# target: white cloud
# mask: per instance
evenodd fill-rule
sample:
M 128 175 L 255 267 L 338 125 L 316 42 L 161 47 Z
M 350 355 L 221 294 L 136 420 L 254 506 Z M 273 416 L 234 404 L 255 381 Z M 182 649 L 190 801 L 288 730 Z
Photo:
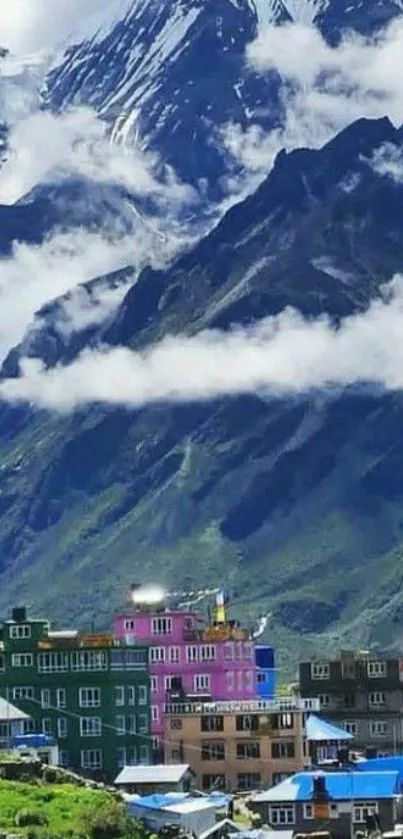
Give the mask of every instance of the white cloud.
M 31 53 L 39 51 L 51 51 L 62 48 L 70 39 L 79 41 L 81 37 L 94 32 L 100 27 L 124 15 L 133 4 L 135 0 L 69 0 L 65 2 L 58 0 L 4 0 L 0 5 L 0 44 L 18 54 Z
M 375 151 L 369 163 L 375 172 L 382 176 L 391 178 L 396 184 L 403 184 L 403 148 L 394 145 L 390 143 L 385 143 Z
M 226 148 L 245 168 L 244 178 L 232 184 L 232 188 L 243 192 L 255 189 L 258 173 L 262 179 L 270 170 L 274 159 L 281 147 L 289 150 L 302 147 L 319 148 L 350 123 L 361 117 L 376 118 L 387 116 L 398 126 L 403 120 L 403 88 L 401 81 L 403 70 L 403 16 L 400 16 L 374 38 L 366 39 L 354 33 L 347 33 L 336 48 L 329 46 L 316 28 L 298 23 L 262 27 L 258 38 L 247 48 L 247 59 L 253 69 L 263 73 L 275 70 L 282 78 L 282 97 L 285 115 L 283 127 L 266 135 L 255 125 L 245 131 L 229 125 L 223 135 Z
M 171 336 L 141 352 L 134 352 L 126 348 L 104 349 L 84 353 L 69 366 L 45 370 L 38 360 L 26 359 L 22 362 L 22 375 L 20 379 L 7 380 L 0 385 L 0 398 L 13 402 L 28 401 L 38 406 L 60 411 L 70 411 L 80 406 L 94 402 L 135 407 L 161 401 L 176 402 L 197 401 L 244 393 L 303 393 L 312 389 L 351 385 L 358 382 L 370 382 L 391 389 L 403 389 L 403 277 L 396 277 L 382 299 L 372 303 L 366 312 L 348 316 L 336 330 L 326 317 L 309 321 L 290 309 L 275 317 L 267 318 L 248 329 L 236 328 L 232 332 L 206 331 L 193 337 Z
M 164 181 L 157 180 L 155 172 L 159 162 L 157 157 L 134 147 L 129 149 L 110 143 L 107 134 L 107 127 L 90 109 L 82 108 L 68 111 L 60 115 L 39 111 L 18 122 L 9 135 L 9 158 L 0 171 L 0 202 L 8 204 L 13 203 L 39 183 L 59 180 L 72 175 L 76 175 L 101 183 L 112 183 L 124 187 L 138 196 L 153 195 L 158 201 L 165 201 L 169 198 L 171 209 L 193 199 L 194 195 L 190 188 L 179 183 L 172 172 L 166 169 Z

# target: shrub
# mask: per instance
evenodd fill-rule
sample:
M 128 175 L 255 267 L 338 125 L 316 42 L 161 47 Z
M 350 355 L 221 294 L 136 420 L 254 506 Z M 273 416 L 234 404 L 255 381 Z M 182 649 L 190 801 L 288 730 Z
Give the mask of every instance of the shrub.
M 113 799 L 105 801 L 100 805 L 93 805 L 85 810 L 82 815 L 82 824 L 83 832 L 92 839 L 118 839 L 118 837 L 128 836 L 132 834 L 133 830 L 133 823 L 127 813 L 124 805 L 116 800 Z
M 17 827 L 22 827 L 34 825 L 44 825 L 48 824 L 46 816 L 38 811 L 26 809 L 20 809 L 15 818 L 15 823 Z

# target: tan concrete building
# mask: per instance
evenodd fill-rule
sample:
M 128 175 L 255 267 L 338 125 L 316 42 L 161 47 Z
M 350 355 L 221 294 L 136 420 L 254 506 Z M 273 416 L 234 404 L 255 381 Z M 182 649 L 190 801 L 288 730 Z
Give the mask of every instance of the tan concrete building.
M 234 702 L 188 702 L 167 704 L 165 708 L 165 763 L 189 763 L 196 776 L 196 786 L 201 790 L 224 789 L 231 791 L 255 789 L 275 783 L 309 765 L 308 749 L 305 733 L 306 716 L 319 709 L 319 700 L 295 698 L 282 700 L 257 700 Z

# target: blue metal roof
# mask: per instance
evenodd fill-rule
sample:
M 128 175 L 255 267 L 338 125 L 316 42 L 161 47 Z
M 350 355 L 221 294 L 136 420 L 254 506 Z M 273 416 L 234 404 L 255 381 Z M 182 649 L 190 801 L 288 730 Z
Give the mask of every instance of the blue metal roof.
M 326 788 L 330 799 L 343 801 L 353 799 L 369 800 L 390 799 L 399 792 L 399 775 L 398 771 L 374 772 L 361 772 L 357 771 L 345 772 L 308 772 L 298 773 L 266 791 L 257 793 L 252 800 L 256 802 L 308 801 L 313 799 L 313 779 L 319 774 L 325 777 Z
M 220 809 L 228 805 L 232 797 L 218 793 L 214 793 L 209 795 L 196 797 L 188 793 L 173 792 L 164 794 L 155 793 L 147 796 L 134 797 L 127 802 L 137 807 L 142 807 L 153 810 L 159 810 L 189 802 L 202 803 L 205 805 L 213 805 Z
M 352 740 L 353 736 L 344 729 L 334 725 L 320 718 L 315 715 L 311 714 L 306 721 L 306 735 L 308 740 L 317 742 L 332 741 L 338 742 Z
M 403 756 L 390 756 L 390 757 L 367 759 L 356 763 L 355 767 L 358 771 L 367 772 L 373 772 L 396 771 L 399 773 L 399 780 L 401 784 L 403 781 Z

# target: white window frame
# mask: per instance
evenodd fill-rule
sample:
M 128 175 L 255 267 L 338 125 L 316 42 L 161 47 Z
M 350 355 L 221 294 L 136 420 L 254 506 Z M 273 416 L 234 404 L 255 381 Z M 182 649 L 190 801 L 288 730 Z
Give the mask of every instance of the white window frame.
M 377 814 L 379 809 L 377 801 L 373 800 L 374 801 L 354 801 L 354 807 L 353 822 L 356 824 L 360 824 L 365 823 L 366 817 L 369 813 L 369 812 Z
M 331 705 L 330 698 L 330 694 L 326 693 L 327 694 L 319 694 L 318 697 L 320 704 L 320 708 L 327 708 Z
M 156 616 L 151 619 L 151 635 L 163 636 L 172 635 L 172 617 L 164 615 L 159 615 L 161 616 Z
M 125 704 L 125 687 L 122 685 L 115 685 L 114 690 L 115 702 L 115 706 L 118 707 L 123 707 Z
M 66 689 L 64 688 L 57 688 L 56 691 L 56 703 L 57 707 L 62 709 L 67 707 L 67 700 Z
M 11 660 L 12 667 L 33 667 L 33 653 L 13 653 L 12 656 L 12 662 Z
M 193 687 L 195 693 L 211 693 L 211 679 L 210 674 L 196 674 L 193 678 Z
M 145 714 L 141 714 L 138 716 L 138 720 L 137 733 L 142 734 L 148 734 L 149 730 L 149 723 L 148 716 Z
M 131 707 L 135 706 L 136 704 L 136 688 L 134 685 L 131 685 L 127 686 L 127 705 Z
M 169 649 L 169 661 L 172 663 L 180 663 L 180 655 L 181 651 L 179 646 L 170 646 Z
M 118 714 L 115 718 L 115 723 L 116 735 L 119 736 L 125 736 L 126 734 L 126 717 L 123 715 Z
M 135 623 L 134 619 L 125 619 L 124 622 L 124 628 L 125 632 L 130 632 L 134 631 L 135 627 Z
M 310 820 L 314 818 L 314 805 L 311 803 L 304 803 L 303 808 L 303 816 L 305 820 Z
M 156 723 L 159 722 L 159 706 L 157 705 L 151 705 L 151 718 L 152 722 Z
M 387 673 L 387 662 L 384 660 L 372 660 L 367 663 L 367 674 L 369 678 L 382 678 L 386 677 Z
M 295 811 L 295 804 L 275 804 L 269 806 L 269 823 L 273 825 L 294 825 L 296 816 Z
M 144 744 L 140 746 L 140 759 L 141 763 L 147 764 L 149 760 L 149 746 Z
M 199 650 L 198 646 L 194 645 L 191 645 L 186 647 L 186 657 L 187 663 L 194 663 L 198 662 L 199 658 Z
M 108 668 L 108 659 L 106 651 L 94 650 L 80 650 L 71 653 L 71 668 L 73 672 L 91 672 L 106 671 Z
M 87 687 L 80 687 L 78 692 L 79 696 L 79 708 L 97 708 L 101 706 L 101 688 L 97 686 L 91 686 Z M 92 692 L 95 694 L 92 697 Z
M 353 720 L 349 720 L 351 721 L 347 721 L 343 722 L 343 726 L 346 731 L 354 737 L 357 737 L 358 725 L 357 721 Z
M 383 720 L 375 720 L 370 722 L 370 735 L 376 737 L 382 737 L 387 736 L 387 721 Z
M 102 721 L 101 717 L 84 716 L 86 717 L 80 717 L 80 737 L 102 737 Z
M 139 706 L 143 706 L 147 705 L 148 699 L 148 691 L 146 686 L 144 685 L 139 685 L 138 688 L 138 704 Z
M 27 624 L 14 624 L 10 626 L 10 631 L 9 635 L 10 639 L 14 640 L 18 640 L 31 638 L 31 626 Z
M 205 644 L 200 646 L 200 661 L 205 662 L 212 662 L 216 661 L 217 654 L 217 650 L 215 644 Z
M 232 642 L 228 642 L 224 644 L 224 659 L 227 661 L 233 661 L 234 659 L 234 643 Z
M 135 714 L 129 714 L 126 718 L 126 732 L 128 735 L 132 735 L 137 733 L 137 718 Z
M 37 655 L 37 668 L 39 673 L 51 673 L 56 672 L 65 673 L 69 671 L 69 654 L 65 652 L 42 652 Z
M 368 699 L 370 707 L 384 707 L 386 704 L 386 696 L 384 691 L 373 691 L 369 693 Z
M 81 767 L 84 769 L 94 770 L 98 769 L 102 769 L 103 761 L 102 749 L 85 749 L 81 751 Z
M 163 647 L 149 647 L 149 661 L 154 664 L 159 663 L 165 662 L 166 649 Z
M 330 662 L 326 661 L 311 662 L 311 680 L 328 680 L 330 677 Z
M 175 674 L 170 674 L 164 677 L 164 683 L 165 691 L 168 691 L 172 689 L 172 680 L 176 678 L 177 678 Z
M 52 727 L 52 722 L 51 718 L 43 718 L 42 721 L 42 733 L 45 735 L 51 735 L 53 734 Z
M 57 719 L 57 737 L 61 739 L 67 737 L 68 735 L 68 731 L 67 718 L 65 717 L 61 717 Z
M 151 693 L 158 693 L 159 687 L 158 680 L 158 676 L 154 675 L 150 675 L 150 687 Z
M 17 686 L 13 688 L 13 699 L 18 701 L 19 700 L 34 700 L 35 696 L 34 686 Z
M 44 688 L 46 689 L 41 689 L 41 707 L 44 709 L 51 707 L 51 692 L 49 688 Z

